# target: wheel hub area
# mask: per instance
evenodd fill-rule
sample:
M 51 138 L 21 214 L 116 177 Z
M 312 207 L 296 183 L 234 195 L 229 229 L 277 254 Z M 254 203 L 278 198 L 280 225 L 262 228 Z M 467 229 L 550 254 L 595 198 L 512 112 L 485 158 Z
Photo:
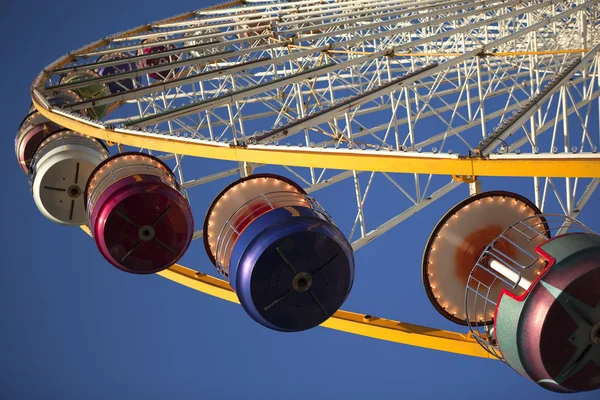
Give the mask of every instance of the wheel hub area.
M 292 281 L 292 285 L 294 289 L 298 292 L 304 292 L 308 290 L 311 286 L 312 284 L 312 276 L 308 273 L 304 272 L 300 272 L 295 275 Z
M 138 236 L 141 241 L 149 241 L 153 239 L 155 235 L 155 231 L 153 227 L 148 225 L 147 225 L 140 227 L 138 231 Z
M 76 198 L 80 196 L 82 193 L 82 192 L 81 188 L 77 185 L 71 185 L 67 190 L 67 194 L 72 198 Z

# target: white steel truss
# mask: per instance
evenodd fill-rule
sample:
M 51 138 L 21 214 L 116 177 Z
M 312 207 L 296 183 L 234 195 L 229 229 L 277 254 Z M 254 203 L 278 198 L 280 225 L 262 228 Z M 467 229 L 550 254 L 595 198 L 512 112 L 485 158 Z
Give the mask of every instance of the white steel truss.
M 517 158 L 525 154 L 554 159 L 596 154 L 600 141 L 600 57 L 599 0 L 482 0 L 478 1 L 338 0 L 269 1 L 248 0 L 222 8 L 199 10 L 180 20 L 154 23 L 131 34 L 109 37 L 102 45 L 69 53 L 69 62 L 49 66 L 32 88 L 47 100 L 63 90 L 72 90 L 91 84 L 134 79 L 136 88 L 63 106 L 61 111 L 99 125 L 146 130 L 155 135 L 242 146 L 247 145 L 309 147 L 331 153 L 340 148 L 439 156 L 461 154 L 503 159 Z M 332 186 L 338 189 L 347 207 L 325 204 L 357 250 L 460 185 L 459 181 L 444 176 L 361 171 L 346 171 L 293 167 L 272 167 L 298 181 L 311 193 Z M 544 177 L 544 170 L 530 171 L 535 202 L 540 208 L 559 207 L 566 215 L 577 216 L 598 185 L 598 179 Z M 188 156 L 156 153 L 171 164 L 194 204 L 194 187 L 226 177 L 269 166 L 224 162 L 222 171 L 207 173 Z M 169 57 L 171 63 L 122 71 L 83 82 L 59 83 L 67 72 L 133 65 L 159 56 Z M 386 218 L 374 221 L 369 206 L 376 193 L 387 193 Z M 112 112 L 100 122 L 79 115 L 87 107 L 107 104 Z M 147 39 L 161 39 L 160 44 L 174 46 L 161 53 L 139 54 Z M 156 81 L 149 74 L 170 69 L 167 79 Z M 101 55 L 123 53 L 120 60 L 97 61 Z

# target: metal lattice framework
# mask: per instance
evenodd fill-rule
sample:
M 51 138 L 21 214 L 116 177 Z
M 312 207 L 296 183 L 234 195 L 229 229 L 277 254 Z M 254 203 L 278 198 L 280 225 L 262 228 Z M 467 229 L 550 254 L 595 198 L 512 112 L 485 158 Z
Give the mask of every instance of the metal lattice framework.
M 67 54 L 44 69 L 31 86 L 34 104 L 43 115 L 60 125 L 118 145 L 120 152 L 129 147 L 151 152 L 169 163 L 186 189 L 229 176 L 246 175 L 267 165 L 283 168 L 311 193 L 329 186 L 346 187 L 354 210 L 332 215 L 357 250 L 465 182 L 472 182 L 479 176 L 531 176 L 537 206 L 542 210 L 554 201 L 568 217 L 576 217 L 598 185 L 600 174 L 600 131 L 598 122 L 600 85 L 600 8 L 597 0 L 507 1 L 308 0 L 283 2 L 248 0 L 231 2 L 185 14 L 116 34 Z M 473 339 L 457 333 L 441 331 L 340 311 L 325 326 L 388 340 L 483 357 L 488 355 Z M 186 285 L 233 302 L 237 300 L 226 283 L 177 265 L 162 275 Z M 55 108 L 48 101 L 59 92 L 81 88 L 93 83 L 117 84 L 132 78 L 136 87 Z M 74 71 L 95 70 L 104 67 L 115 67 L 118 73 L 80 82 L 61 83 L 61 78 Z M 209 175 L 194 166 L 194 157 L 231 161 L 231 167 Z M 385 192 L 390 205 L 374 218 L 368 213 L 369 199 Z M 105 105 L 110 112 L 101 122 L 84 116 L 83 109 Z M 165 51 L 145 55 L 145 40 L 159 40 Z M 168 65 L 143 63 L 159 55 L 170 60 Z M 154 80 L 148 75 L 169 69 L 166 79 Z M 120 59 L 100 58 L 119 52 Z M 118 70 L 125 63 L 138 67 Z M 190 202 L 194 204 L 194 190 L 189 190 Z

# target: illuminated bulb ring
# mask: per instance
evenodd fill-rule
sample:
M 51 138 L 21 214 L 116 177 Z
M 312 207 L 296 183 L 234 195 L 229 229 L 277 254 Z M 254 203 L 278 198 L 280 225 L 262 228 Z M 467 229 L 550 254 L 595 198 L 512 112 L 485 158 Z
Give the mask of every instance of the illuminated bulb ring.
M 30 188 L 33 188 L 33 183 L 36 177 L 37 172 L 34 168 L 40 159 L 48 154 L 48 151 L 51 151 L 59 146 L 72 144 L 77 145 L 81 145 L 81 143 L 66 142 L 61 139 L 76 138 L 78 137 L 86 139 L 98 146 L 97 151 L 104 152 L 105 159 L 109 157 L 110 153 L 106 145 L 101 141 L 97 139 L 78 132 L 63 128 L 52 133 L 48 136 L 40 143 L 36 146 L 33 158 L 31 160 L 29 168 L 29 182 Z M 45 152 L 47 146 L 54 146 L 54 147 Z M 84 192 L 83 191 L 85 197 L 85 190 Z
M 43 120 L 48 121 L 45 117 L 41 116 L 37 110 L 35 108 L 34 110 L 27 114 L 23 119 L 19 126 L 18 130 L 20 130 L 26 127 L 26 125 L 29 121 L 33 119 L 32 117 L 36 114 L 39 114 L 40 119 Z
M 61 127 L 50 121 L 42 119 L 39 123 L 34 124 L 30 124 L 26 120 L 24 125 L 21 126 L 15 139 L 15 152 L 17 159 L 22 164 L 22 167 L 30 167 L 35 157 L 36 153 L 46 138 L 57 132 L 62 131 Z M 32 149 L 27 147 L 36 141 L 40 135 L 44 136 L 40 142 Z
M 149 159 L 157 167 L 159 167 L 165 171 L 167 175 L 167 178 L 171 178 L 168 183 L 175 189 L 183 194 L 183 190 L 177 180 L 176 180 L 172 171 L 163 161 L 152 155 L 136 152 L 122 152 L 114 155 L 106 159 L 95 168 L 90 175 L 90 177 L 83 192 L 84 198 L 84 203 L 88 209 L 88 201 L 98 179 L 100 175 L 109 164 L 114 162 L 120 158 L 125 159 L 132 157 L 137 157 Z
M 539 231 L 542 243 L 535 244 L 535 248 L 540 245 L 561 235 L 566 235 L 578 232 L 580 233 L 595 234 L 593 231 L 576 219 L 570 217 L 563 214 L 556 214 L 544 213 L 528 217 L 509 226 L 503 232 L 499 234 L 498 238 L 507 237 L 510 232 L 514 230 L 520 231 L 520 227 L 523 225 L 534 227 L 538 224 L 533 225 L 525 222 L 534 219 L 544 220 L 544 231 Z M 495 334 L 489 325 L 483 328 L 483 324 L 471 324 L 470 328 L 472 335 L 481 346 L 489 353 L 502 361 L 507 362 L 500 349 L 498 343 L 489 340 L 490 336 Z M 496 312 L 496 308 L 499 303 L 499 298 L 494 297 L 490 300 L 489 293 L 482 293 L 476 304 L 475 315 L 479 315 L 479 309 L 485 315 L 492 310 L 490 317 L 495 317 Z M 527 284 L 527 288 L 521 287 L 524 290 L 534 290 L 536 283 L 543 275 L 547 270 L 548 261 L 545 257 L 538 258 L 536 263 L 528 267 L 529 270 L 537 270 L 536 275 L 530 276 L 531 282 Z M 487 246 L 480 256 L 476 266 L 473 269 L 472 274 L 483 265 L 482 260 L 489 256 L 489 251 L 496 245 L 497 241 L 494 241 Z M 507 277 L 502 271 L 492 267 L 492 269 L 496 269 L 494 275 L 496 280 L 502 276 Z M 515 294 L 513 290 L 507 282 L 503 282 L 507 286 L 503 290 L 507 290 L 511 293 Z M 569 226 L 567 231 L 559 234 L 560 229 L 566 224 Z M 538 256 L 539 255 L 533 248 L 527 251 L 532 255 Z M 538 262 L 543 264 L 542 270 L 535 266 Z M 512 278 L 508 278 L 515 284 L 515 290 L 518 285 Z M 465 294 L 465 301 L 467 301 L 468 295 L 468 290 Z M 522 273 L 521 279 L 525 278 Z
M 261 174 L 254 174 L 239 179 L 226 186 L 214 199 L 207 211 L 204 221 L 203 230 L 205 233 L 203 236 L 203 240 L 206 252 L 212 263 L 216 266 L 218 265 L 215 255 L 211 249 L 207 234 L 209 230 L 208 227 L 210 223 L 210 217 L 219 201 L 231 190 L 239 185 L 252 180 L 262 178 L 270 178 L 279 180 L 284 182 L 296 189 L 300 194 L 307 195 L 307 194 L 303 188 L 295 182 L 279 175 L 264 173 Z
M 104 150 L 109 154 L 109 150 L 105 143 L 102 141 L 82 133 L 76 132 L 71 130 L 67 128 L 62 128 L 54 131 L 44 138 L 44 140 L 35 148 L 34 153 L 38 153 L 41 148 L 50 142 L 54 141 L 58 136 L 69 137 L 80 137 L 95 141 L 96 142 L 101 145 Z
M 425 247 L 422 264 L 422 278 L 426 293 L 431 303 L 439 313 L 449 320 L 459 325 L 468 326 L 466 320 L 456 317 L 453 313 L 458 305 L 449 303 L 448 308 L 443 307 L 447 301 L 438 293 L 434 294 L 432 286 L 436 286 L 434 280 L 429 278 L 433 275 L 429 270 L 431 253 L 435 251 L 435 243 L 444 227 L 449 223 L 456 223 L 457 214 L 464 209 L 468 209 L 471 204 L 481 202 L 488 197 L 491 201 L 495 198 L 509 199 L 514 200 L 523 204 L 533 211 L 534 215 L 542 214 L 536 205 L 526 198 L 515 193 L 504 191 L 489 191 L 474 195 L 457 204 L 442 217 L 432 232 Z M 470 324 L 475 325 L 480 325 L 489 324 L 490 320 L 481 322 L 477 321 Z M 547 222 L 544 218 L 543 223 L 545 228 L 549 230 Z M 465 305 L 461 302 L 460 307 L 464 309 Z M 461 295 L 461 300 L 464 299 L 464 291 Z M 439 303 L 443 300 L 444 304 Z

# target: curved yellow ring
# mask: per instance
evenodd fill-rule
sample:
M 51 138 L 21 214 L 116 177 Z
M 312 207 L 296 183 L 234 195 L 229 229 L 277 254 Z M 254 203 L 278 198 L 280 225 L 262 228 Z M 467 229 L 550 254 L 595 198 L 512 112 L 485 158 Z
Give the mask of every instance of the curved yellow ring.
M 529 158 L 525 155 L 510 160 L 451 157 L 442 158 L 422 156 L 408 156 L 400 154 L 390 154 L 385 152 L 338 150 L 326 151 L 312 148 L 292 149 L 270 146 L 245 148 L 172 137 L 166 137 L 145 133 L 130 133 L 117 131 L 107 127 L 95 126 L 66 115 L 58 114 L 46 109 L 32 96 L 35 107 L 47 118 L 64 127 L 102 140 L 135 147 L 191 156 L 232 161 L 243 161 L 263 164 L 350 170 L 405 173 L 416 173 L 450 175 L 476 176 L 526 177 L 535 175 L 555 177 L 568 177 L 591 178 L 600 177 L 600 158 L 572 158 L 550 159 Z
M 339 310 L 329 319 L 321 325 L 323 327 L 382 340 L 447 352 L 482 358 L 496 359 L 481 347 L 470 335 L 410 324 L 401 322 L 347 311 Z M 239 304 L 237 296 L 226 281 L 204 274 L 200 274 L 195 271 L 177 264 L 157 274 L 174 282 L 220 299 Z M 80 226 L 89 236 L 90 232 L 87 226 Z

